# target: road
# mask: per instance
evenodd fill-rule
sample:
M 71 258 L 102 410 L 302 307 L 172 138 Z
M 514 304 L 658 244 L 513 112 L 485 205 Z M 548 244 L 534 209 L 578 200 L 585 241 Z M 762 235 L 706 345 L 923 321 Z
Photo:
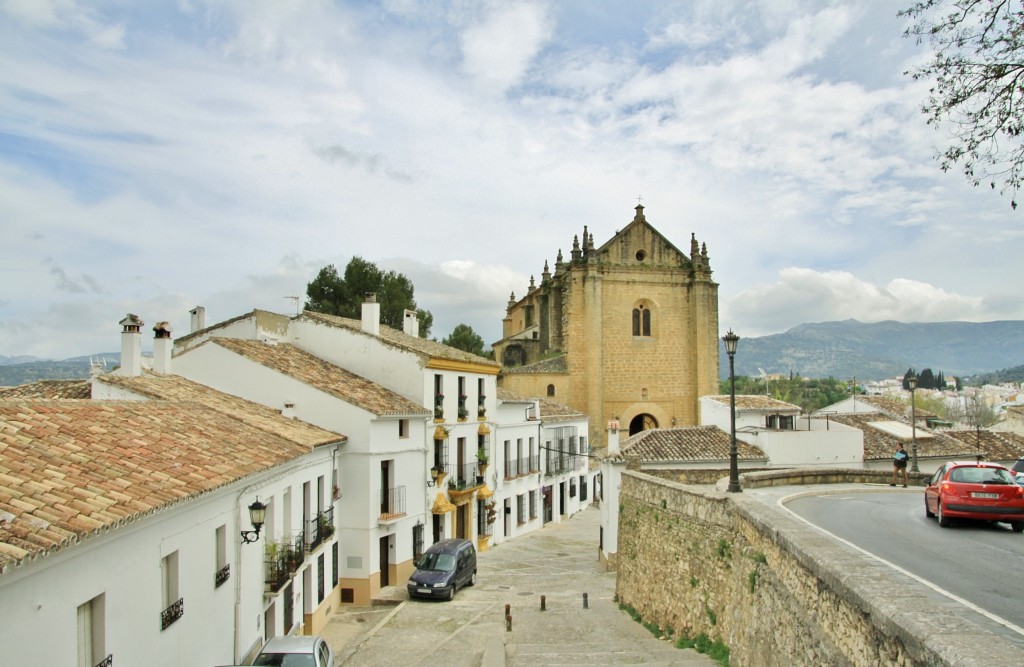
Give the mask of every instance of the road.
M 936 612 L 947 611 L 976 619 L 980 624 L 1024 649 L 1024 539 L 1024 535 L 1012 532 L 1007 524 L 992 524 L 984 522 L 955 522 L 951 528 L 940 528 L 935 519 L 926 518 L 922 490 L 811 496 L 789 501 L 785 506 L 800 517 L 933 587 L 931 596 L 936 602 Z
M 669 667 L 717 667 L 717 662 L 690 649 L 676 649 L 672 642 L 659 640 L 617 606 L 614 600 L 615 572 L 606 572 L 597 561 L 600 511 L 591 507 L 564 521 L 506 542 L 478 556 L 479 579 L 477 585 L 459 591 L 454 601 L 408 600 L 403 587 L 397 590 L 395 607 L 343 608 L 333 616 L 322 634 L 335 650 L 339 667 L 390 667 L 398 665 L 433 667 L 541 667 L 546 666 L 640 664 Z M 505 605 L 509 605 L 512 621 L 510 630 L 505 617 Z M 540 608 L 541 595 L 545 597 L 545 611 Z M 587 607 L 583 607 L 583 593 L 587 593 Z

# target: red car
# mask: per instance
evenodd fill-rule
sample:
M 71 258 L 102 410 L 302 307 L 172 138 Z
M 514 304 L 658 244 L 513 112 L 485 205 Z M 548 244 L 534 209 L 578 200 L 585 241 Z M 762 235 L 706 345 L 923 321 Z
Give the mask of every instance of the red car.
M 949 462 L 940 467 L 929 480 L 925 490 L 925 512 L 928 517 L 938 516 L 939 526 L 948 527 L 951 519 L 975 519 L 1009 523 L 1014 532 L 1024 532 L 1024 487 L 1017 485 L 1011 472 L 997 463 L 973 462 Z

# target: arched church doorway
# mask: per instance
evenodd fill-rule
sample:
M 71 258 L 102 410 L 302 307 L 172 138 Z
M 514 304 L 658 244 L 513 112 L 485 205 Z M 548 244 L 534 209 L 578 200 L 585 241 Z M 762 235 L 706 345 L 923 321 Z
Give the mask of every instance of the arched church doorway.
M 631 436 L 641 431 L 653 429 L 658 427 L 657 420 L 650 414 L 643 413 L 637 415 L 630 421 L 629 434 Z

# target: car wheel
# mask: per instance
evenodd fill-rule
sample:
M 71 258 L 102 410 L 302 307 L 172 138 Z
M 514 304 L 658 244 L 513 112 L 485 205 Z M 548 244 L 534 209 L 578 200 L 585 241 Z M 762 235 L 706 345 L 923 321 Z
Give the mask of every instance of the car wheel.
M 943 511 L 943 507 L 941 497 L 937 501 L 937 511 L 938 523 L 940 527 L 948 527 L 950 524 L 950 519 L 946 517 Z
M 453 584 L 449 591 L 446 599 L 449 601 L 453 600 L 455 596 L 455 585 Z
M 1024 532 L 1024 521 L 1015 521 L 1010 523 L 1012 531 L 1017 533 Z
M 925 498 L 925 511 L 926 517 L 931 518 L 935 516 L 935 514 L 929 509 L 928 502 L 927 498 Z
M 474 571 L 471 575 L 470 579 L 469 580 L 468 585 L 471 586 L 475 585 L 477 580 L 477 573 Z

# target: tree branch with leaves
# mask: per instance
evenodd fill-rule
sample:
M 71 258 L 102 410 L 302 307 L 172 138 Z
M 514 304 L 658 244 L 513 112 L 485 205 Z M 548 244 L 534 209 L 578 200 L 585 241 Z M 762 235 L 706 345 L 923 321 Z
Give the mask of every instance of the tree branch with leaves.
M 925 64 L 905 72 L 916 80 L 929 80 L 933 84 L 922 108 L 929 124 L 946 126 L 952 134 L 950 145 L 937 156 L 944 172 L 957 165 L 974 187 L 986 182 L 1002 194 L 1011 194 L 1011 207 L 1017 208 L 1016 195 L 1024 179 L 1024 46 L 1024 11 L 1019 0 L 922 0 L 899 12 L 899 16 L 909 18 L 914 22 L 903 33 L 920 43 L 928 42 L 934 51 L 932 58 Z

